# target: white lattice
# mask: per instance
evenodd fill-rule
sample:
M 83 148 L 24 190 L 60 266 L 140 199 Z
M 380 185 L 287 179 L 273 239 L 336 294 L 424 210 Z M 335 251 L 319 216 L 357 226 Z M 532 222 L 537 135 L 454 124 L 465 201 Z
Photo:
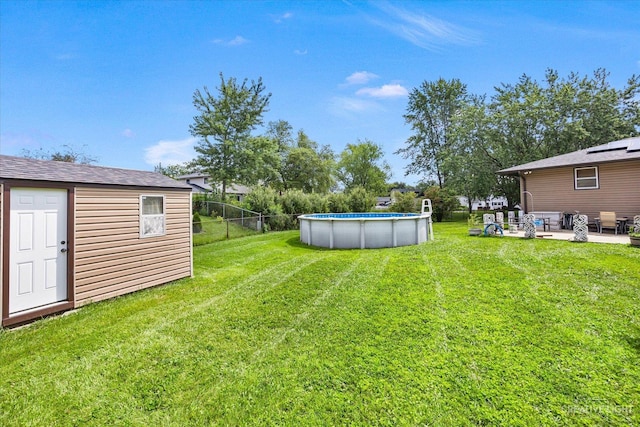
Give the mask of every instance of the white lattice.
M 574 241 L 581 242 L 588 242 L 588 219 L 587 215 L 574 215 L 573 219 Z
M 513 234 L 517 233 L 518 229 L 518 224 L 515 216 L 515 212 L 511 211 L 508 212 L 508 217 L 509 233 Z
M 524 237 L 527 238 L 534 238 L 536 237 L 536 233 L 535 216 L 534 214 L 525 214 L 524 217 Z
M 490 226 L 490 225 L 495 223 L 495 215 L 493 214 L 483 214 L 483 223 L 486 235 L 495 235 L 496 231 L 496 227 L 494 226 Z
M 498 223 L 502 229 L 503 227 L 504 229 L 504 213 L 502 212 L 496 212 L 495 217 L 496 223 Z
M 634 215 L 633 232 L 638 233 L 640 233 L 640 215 L 636 215 L 635 217 Z

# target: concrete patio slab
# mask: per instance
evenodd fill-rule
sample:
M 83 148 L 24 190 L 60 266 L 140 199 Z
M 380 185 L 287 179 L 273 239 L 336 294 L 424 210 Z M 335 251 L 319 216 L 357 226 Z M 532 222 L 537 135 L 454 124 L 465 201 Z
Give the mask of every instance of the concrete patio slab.
M 604 233 L 590 232 L 588 235 L 588 242 L 597 243 L 628 244 L 630 243 L 628 234 L 619 234 L 617 235 Z M 543 239 L 574 241 L 574 232 L 570 230 L 562 230 L 560 231 L 551 231 L 547 232 L 539 231 L 536 232 L 536 238 Z M 509 230 L 504 230 L 504 237 L 517 237 L 524 238 L 524 231 L 519 229 L 517 233 L 510 233 Z

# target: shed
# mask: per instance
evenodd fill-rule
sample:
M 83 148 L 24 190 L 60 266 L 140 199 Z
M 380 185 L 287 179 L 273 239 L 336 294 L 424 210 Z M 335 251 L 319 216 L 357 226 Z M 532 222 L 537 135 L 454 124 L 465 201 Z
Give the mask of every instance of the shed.
M 499 174 L 516 176 L 520 178 L 521 205 L 526 211 L 579 213 L 587 215 L 590 219 L 598 216 L 600 211 L 614 211 L 620 217 L 632 217 L 640 213 L 640 147 L 640 137 L 633 137 L 520 165 L 498 171 Z
M 21 324 L 45 315 L 66 311 L 84 305 L 193 275 L 191 223 L 191 186 L 157 173 L 61 162 L 37 160 L 0 155 L 0 302 L 3 326 Z

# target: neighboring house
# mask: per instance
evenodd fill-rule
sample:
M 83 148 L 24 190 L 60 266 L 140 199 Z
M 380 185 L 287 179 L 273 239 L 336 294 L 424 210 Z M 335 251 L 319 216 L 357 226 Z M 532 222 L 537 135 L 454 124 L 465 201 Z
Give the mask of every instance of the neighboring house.
M 508 206 L 508 200 L 504 197 L 497 197 L 491 196 L 485 200 L 472 200 L 472 211 L 483 210 L 500 210 Z M 460 204 L 465 207 L 468 207 L 468 198 L 464 196 L 459 196 L 458 199 Z
M 501 170 L 499 174 L 516 176 L 520 178 L 521 200 L 520 204 L 526 212 L 557 212 L 586 214 L 591 222 L 602 211 L 614 211 L 618 217 L 631 217 L 640 214 L 640 137 L 633 137 L 578 151 L 520 165 Z
M 204 174 L 199 174 L 195 173 L 177 177 L 176 179 L 187 184 L 191 186 L 192 192 L 197 193 L 205 193 L 212 192 L 213 188 L 209 184 L 209 176 Z
M 191 186 L 194 193 L 207 193 L 215 191 L 217 192 L 221 192 L 222 186 L 218 184 L 215 188 L 210 185 L 209 176 L 205 174 L 194 173 L 177 177 L 177 180 L 185 183 Z M 226 194 L 234 198 L 238 201 L 243 201 L 245 196 L 250 193 L 250 189 L 245 186 L 237 184 L 229 184 L 226 189 Z
M 21 324 L 45 315 L 65 311 L 93 302 L 125 294 L 192 275 L 191 212 L 191 187 L 156 173 L 60 162 L 36 160 L 0 155 L 0 303 L 3 326 Z

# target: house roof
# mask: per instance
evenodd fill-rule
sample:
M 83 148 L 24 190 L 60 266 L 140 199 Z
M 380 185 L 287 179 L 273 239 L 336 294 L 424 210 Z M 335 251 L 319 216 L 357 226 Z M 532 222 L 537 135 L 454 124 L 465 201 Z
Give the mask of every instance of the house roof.
M 190 186 L 158 173 L 145 171 L 132 170 L 73 163 L 41 160 L 0 155 L 0 180 L 9 179 L 49 182 L 58 182 L 80 184 L 94 184 L 145 187 L 155 187 L 185 189 L 190 189 Z
M 248 194 L 252 191 L 249 187 L 239 184 L 230 184 L 227 188 L 226 190 L 228 194 Z
M 498 171 L 499 174 L 506 175 L 518 175 L 519 172 L 539 169 L 543 169 L 567 166 L 571 166 L 590 165 L 602 163 L 629 160 L 640 160 L 640 137 L 632 137 L 585 149 L 511 167 Z
M 198 173 L 193 173 L 189 174 L 183 175 L 176 177 L 176 179 L 181 180 L 196 178 L 208 178 L 209 176 L 208 174 Z
M 192 182 L 188 182 L 187 184 L 191 186 L 191 187 L 199 192 L 210 192 L 213 190 L 212 187 L 207 184 L 200 185 Z

